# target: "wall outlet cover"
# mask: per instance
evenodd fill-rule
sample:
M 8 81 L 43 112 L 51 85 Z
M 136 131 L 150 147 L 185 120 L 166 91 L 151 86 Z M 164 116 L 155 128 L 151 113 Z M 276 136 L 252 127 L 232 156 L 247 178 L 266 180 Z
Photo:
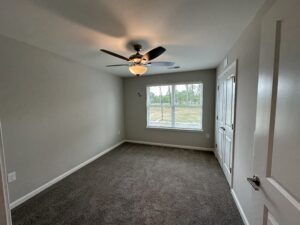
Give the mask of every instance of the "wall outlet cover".
M 15 172 L 8 173 L 8 183 L 10 183 L 16 180 L 16 172 L 14 171 Z

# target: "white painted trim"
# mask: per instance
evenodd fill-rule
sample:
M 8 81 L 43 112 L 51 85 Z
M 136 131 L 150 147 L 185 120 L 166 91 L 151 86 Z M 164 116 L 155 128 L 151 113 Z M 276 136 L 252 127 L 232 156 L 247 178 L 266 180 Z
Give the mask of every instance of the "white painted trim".
M 214 149 L 215 148 L 198 147 L 194 146 L 178 145 L 162 143 L 152 142 L 141 141 L 133 140 L 125 140 L 125 142 L 140 144 L 151 145 L 167 147 L 179 148 L 186 149 L 196 150 L 207 151 L 212 151 L 213 153 Z
M 237 63 L 238 60 L 237 59 L 233 61 L 228 67 L 224 68 L 224 71 L 219 75 L 217 80 L 219 80 L 223 78 L 223 77 L 227 75 L 227 74 L 230 70 L 234 69 L 234 73 L 235 75 L 233 76 L 236 76 L 237 70 L 237 65 L 238 61 Z
M 96 155 L 89 159 L 84 162 L 83 162 L 70 170 L 64 173 L 45 184 L 29 193 L 18 199 L 10 204 L 10 209 L 12 209 L 23 203 L 41 192 L 46 189 L 65 178 L 83 167 L 94 161 L 105 154 L 109 152 L 120 145 L 124 143 L 125 142 L 124 140 L 108 148 Z
M 233 189 L 231 189 L 231 193 L 238 209 L 243 221 L 245 225 L 250 225 L 249 220 L 248 220 L 244 211 L 235 193 Z
M 8 225 L 12 225 L 12 221 L 10 208 L 9 203 L 9 193 L 7 179 L 6 163 L 5 158 L 5 153 L 3 140 L 3 136 L 1 120 L 0 121 L 0 174 L 1 172 L 0 177 L 1 178 L 0 185 L 2 185 L 3 192 L 4 196 L 4 206 L 5 210 L 6 224 Z
M 217 149 L 215 149 L 214 152 L 215 157 L 218 161 L 221 167 L 222 167 L 222 159 L 220 155 L 219 154 Z

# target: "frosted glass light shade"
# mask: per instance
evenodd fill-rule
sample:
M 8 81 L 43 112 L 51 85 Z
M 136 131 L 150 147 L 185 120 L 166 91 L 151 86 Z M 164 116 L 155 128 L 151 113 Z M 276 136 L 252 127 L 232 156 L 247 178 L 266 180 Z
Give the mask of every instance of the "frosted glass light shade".
M 147 71 L 147 67 L 143 65 L 133 65 L 129 67 L 129 71 L 133 74 L 139 76 L 140 76 L 146 73 Z

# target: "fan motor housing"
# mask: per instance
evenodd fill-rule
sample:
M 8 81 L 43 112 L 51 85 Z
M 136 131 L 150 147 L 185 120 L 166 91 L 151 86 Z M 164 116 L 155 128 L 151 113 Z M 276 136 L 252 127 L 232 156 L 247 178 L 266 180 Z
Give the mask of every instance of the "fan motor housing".
M 135 63 L 141 63 L 143 60 L 143 55 L 142 55 L 137 52 L 136 54 L 130 56 L 129 59 L 131 61 Z
M 142 45 L 138 44 L 134 44 L 133 46 L 135 51 L 140 52 L 142 48 Z

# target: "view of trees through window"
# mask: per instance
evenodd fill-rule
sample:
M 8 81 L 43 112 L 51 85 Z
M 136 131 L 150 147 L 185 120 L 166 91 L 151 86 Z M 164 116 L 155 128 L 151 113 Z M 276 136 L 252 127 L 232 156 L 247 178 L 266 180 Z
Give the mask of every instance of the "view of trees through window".
M 189 129 L 202 129 L 202 113 L 203 91 L 203 83 L 194 83 L 192 84 L 179 84 L 171 85 L 151 86 L 147 88 L 147 125 L 150 127 L 163 127 Z

